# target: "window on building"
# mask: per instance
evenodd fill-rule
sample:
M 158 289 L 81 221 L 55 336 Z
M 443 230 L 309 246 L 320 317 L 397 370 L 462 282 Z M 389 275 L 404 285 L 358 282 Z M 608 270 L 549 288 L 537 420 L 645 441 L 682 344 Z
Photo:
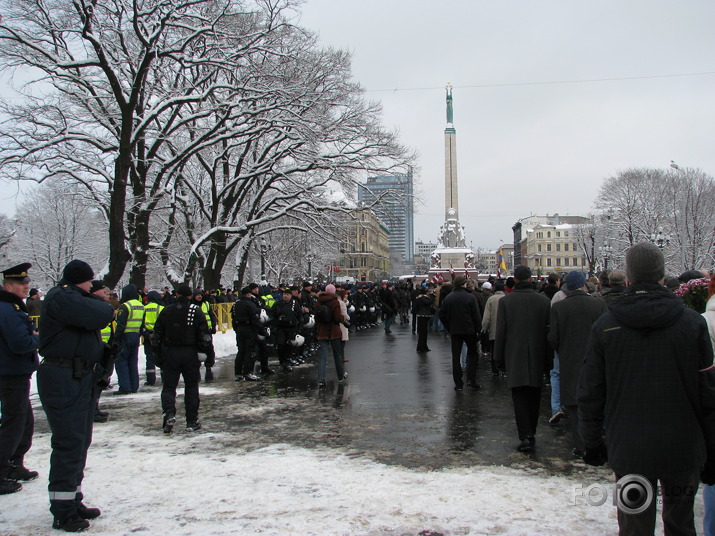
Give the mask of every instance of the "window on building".
M 564 264 L 565 266 L 569 266 L 569 259 L 570 258 L 566 257 L 564 259 Z
M 542 244 L 538 244 L 537 247 L 537 251 L 540 252 L 542 251 Z
M 573 243 L 573 249 L 571 250 L 575 251 L 573 252 L 578 251 L 578 247 L 577 243 Z
M 578 266 L 578 257 L 573 257 L 573 266 L 576 267 Z
M 361 267 L 365 267 L 367 264 L 367 259 L 364 257 L 362 257 L 361 260 Z
M 566 243 L 564 245 L 564 251 L 569 251 L 569 245 L 570 244 Z
M 551 243 L 547 243 L 546 246 L 547 253 L 548 252 L 552 251 L 552 245 Z
M 366 251 L 366 246 L 365 242 L 362 242 L 361 245 L 361 252 L 365 253 Z
M 561 257 L 557 257 L 556 260 L 556 266 L 561 266 Z
M 560 243 L 556 243 L 556 251 L 561 251 L 561 245 Z
M 556 234 L 556 238 L 560 238 L 560 232 L 557 231 Z
M 551 238 L 551 233 L 549 230 L 547 233 L 547 238 Z
M 547 263 L 546 262 L 547 267 L 551 267 L 552 265 L 552 260 L 550 257 L 546 259 Z

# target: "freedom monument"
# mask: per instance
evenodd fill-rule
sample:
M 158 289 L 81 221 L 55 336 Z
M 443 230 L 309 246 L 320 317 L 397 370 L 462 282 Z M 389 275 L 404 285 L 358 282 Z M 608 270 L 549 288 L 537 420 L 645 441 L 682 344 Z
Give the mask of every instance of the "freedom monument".
M 445 144 L 445 222 L 441 227 L 437 247 L 431 255 L 429 273 L 433 278 L 442 279 L 452 271 L 459 275 L 468 275 L 475 278 L 477 273 L 474 253 L 466 244 L 464 228 L 459 221 L 458 185 L 456 145 L 456 132 L 454 125 L 452 85 L 448 84 L 446 88 L 447 124 L 444 132 Z

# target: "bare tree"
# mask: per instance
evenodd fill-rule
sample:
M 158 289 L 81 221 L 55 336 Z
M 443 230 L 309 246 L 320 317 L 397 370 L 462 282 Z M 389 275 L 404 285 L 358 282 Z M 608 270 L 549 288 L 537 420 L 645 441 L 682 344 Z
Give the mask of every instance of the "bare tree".
M 618 172 L 615 176 L 607 178 L 601 187 L 596 203 L 602 214 L 599 221 L 606 222 L 608 229 L 596 231 L 611 241 L 616 258 L 621 258 L 628 247 L 641 241 L 654 240 L 654 236 L 660 229 L 667 269 L 673 274 L 689 269 L 712 268 L 715 243 L 715 184 L 713 178 L 699 170 L 683 169 L 677 171 L 642 168 L 636 168 Z
M 133 281 L 142 285 L 148 257 L 150 215 L 171 185 L 173 163 L 182 158 L 167 151 L 166 143 L 187 118 L 181 113 L 193 103 L 201 102 L 223 87 L 212 83 L 217 71 L 240 64 L 247 53 L 262 49 L 263 40 L 283 24 L 281 14 L 291 0 L 257 0 L 249 3 L 238 0 L 181 0 L 173 2 L 119 0 L 108 3 L 63 0 L 50 4 L 37 0 L 2 1 L 2 21 L 0 25 L 0 67 L 6 70 L 27 69 L 42 74 L 25 88 L 21 104 L 4 103 L 3 112 L 10 119 L 2 124 L 3 144 L 0 172 L 11 179 L 43 181 L 53 176 L 81 183 L 106 213 L 109 224 L 110 259 L 106 278 L 110 286 L 118 281 L 131 259 Z M 32 94 L 31 86 L 38 86 L 39 97 Z
M 54 285 L 61 278 L 62 270 L 70 260 L 78 258 L 86 261 L 97 270 L 102 268 L 106 262 L 108 251 L 106 244 L 106 221 L 94 205 L 88 202 L 78 187 L 58 180 L 49 180 L 27 193 L 18 209 L 16 236 L 12 242 L 11 249 L 14 258 L 33 263 L 32 278 L 39 284 L 46 286 Z

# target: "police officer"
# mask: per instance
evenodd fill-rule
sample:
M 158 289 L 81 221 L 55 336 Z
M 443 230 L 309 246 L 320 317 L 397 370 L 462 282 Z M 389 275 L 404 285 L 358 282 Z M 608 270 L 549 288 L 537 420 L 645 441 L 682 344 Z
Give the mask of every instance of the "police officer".
M 151 336 L 153 333 L 156 320 L 164 307 L 161 295 L 156 291 L 149 291 L 147 295 L 147 302 L 144 306 L 143 334 L 146 363 L 146 378 L 145 385 L 152 386 L 156 384 L 156 370 L 155 357 L 151 341 Z
M 116 361 L 115 366 L 118 382 L 118 390 L 114 394 L 120 395 L 136 393 L 139 387 L 138 360 L 138 351 L 144 316 L 144 305 L 139 298 L 137 286 L 129 283 L 122 290 L 121 305 L 117 311 L 116 322 L 115 338 L 120 348 L 120 353 Z
M 201 290 L 194 290 L 192 297 L 193 301 L 200 309 L 205 318 L 211 335 L 216 334 L 217 328 L 218 320 L 212 309 L 211 305 L 208 300 L 204 299 L 204 292 Z M 205 369 L 205 375 L 204 380 L 208 383 L 213 381 L 214 379 L 212 368 L 215 364 L 215 356 L 213 353 L 213 344 L 211 344 L 211 350 L 204 363 Z
M 50 510 L 54 517 L 53 527 L 68 532 L 78 532 L 89 527 L 88 519 L 94 519 L 101 514 L 99 509 L 85 507 L 81 488 L 88 449 L 91 442 L 94 412 L 99 389 L 97 382 L 102 370 L 101 362 L 104 355 L 104 348 L 98 332 L 114 318 L 114 310 L 111 305 L 89 294 L 94 274 L 90 266 L 82 260 L 73 260 L 64 267 L 63 276 L 58 285 L 52 288 L 45 297 L 40 318 L 40 354 L 43 358 L 37 373 L 38 392 L 52 433 L 49 481 Z
M 0 494 L 8 494 L 18 491 L 23 487 L 17 480 L 28 481 L 37 478 L 38 473 L 24 468 L 23 457 L 31 447 L 34 428 L 34 416 L 29 397 L 31 375 L 38 367 L 37 349 L 40 341 L 22 300 L 28 296 L 30 279 L 27 273 L 32 264 L 24 263 L 3 271 L 3 288 L 0 292 L 0 404 L 2 411 L 2 420 L 0 424 Z
M 112 351 L 112 362 L 107 365 L 112 370 L 105 370 L 103 376 L 106 377 L 106 385 L 108 386 L 110 378 L 113 372 L 113 360 L 118 352 L 113 340 L 114 332 L 113 321 L 100 330 L 100 337 L 105 346 L 105 352 Z M 102 281 L 98 280 L 93 280 L 90 290 L 90 293 L 108 303 L 111 295 L 110 291 Z M 102 390 L 100 390 L 97 397 L 97 401 L 95 409 L 94 423 L 101 423 L 107 422 L 109 418 L 109 413 L 101 411 L 99 407 L 99 400 L 101 396 Z
M 163 386 L 161 396 L 163 419 L 162 425 L 164 433 L 172 433 L 176 419 L 176 390 L 180 377 L 183 376 L 185 387 L 185 399 L 186 431 L 194 431 L 200 429 L 201 425 L 198 419 L 199 402 L 200 358 L 206 359 L 207 352 L 213 352 L 211 334 L 204 315 L 199 306 L 189 301 L 192 293 L 188 285 L 181 285 L 178 290 L 177 302 L 164 308 L 157 319 L 151 341 L 155 351 L 156 363 L 161 369 Z
M 261 377 L 254 375 L 255 354 L 257 347 L 257 333 L 265 334 L 266 332 L 259 320 L 259 308 L 252 296 L 251 288 L 247 286 L 241 290 L 241 298 L 233 305 L 231 313 L 233 326 L 237 341 L 237 354 L 234 367 L 236 381 L 259 381 Z
M 273 333 L 275 337 L 279 362 L 284 373 L 292 372 L 291 361 L 292 347 L 289 343 L 299 331 L 302 321 L 303 315 L 302 308 L 298 300 L 294 299 L 289 291 L 286 291 L 280 300 L 275 303 L 272 310 L 273 322 Z

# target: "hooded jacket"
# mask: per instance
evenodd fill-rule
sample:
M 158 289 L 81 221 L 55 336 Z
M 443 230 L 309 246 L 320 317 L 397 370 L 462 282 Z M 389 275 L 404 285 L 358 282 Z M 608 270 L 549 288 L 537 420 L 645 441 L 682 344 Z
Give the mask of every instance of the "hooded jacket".
M 713 353 L 705 320 L 696 312 L 687 308 L 677 296 L 656 283 L 640 283 L 629 288 L 593 325 L 578 386 L 579 428 L 587 449 L 596 447 L 602 442 L 601 431 L 605 423 L 609 465 L 619 475 L 634 473 L 650 478 L 679 478 L 700 470 L 706 460 L 706 438 L 709 450 L 715 454 L 715 371 L 713 367 Z

